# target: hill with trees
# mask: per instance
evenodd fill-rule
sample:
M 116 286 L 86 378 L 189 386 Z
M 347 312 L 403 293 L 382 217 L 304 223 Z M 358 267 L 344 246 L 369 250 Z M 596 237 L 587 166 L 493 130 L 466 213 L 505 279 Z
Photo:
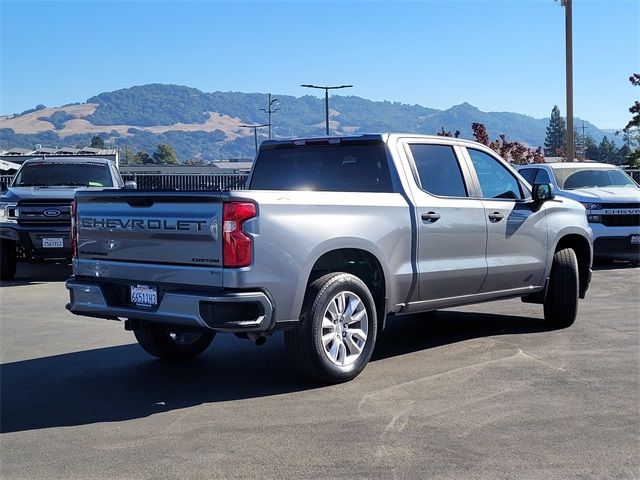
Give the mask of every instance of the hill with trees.
M 120 147 L 132 152 L 154 152 L 159 145 L 172 145 L 179 161 L 248 158 L 254 155 L 253 130 L 242 126 L 267 123 L 266 114 L 259 109 L 267 107 L 267 93 L 217 92 L 207 93 L 194 88 L 176 85 L 150 84 L 97 94 L 81 103 L 52 108 L 41 105 L 16 115 L 0 118 L 0 148 L 5 149 L 16 147 L 31 148 L 36 144 L 61 147 L 66 146 L 88 145 L 97 134 L 108 147 Z M 411 133 L 434 134 L 443 129 L 460 132 L 460 137 L 473 139 L 472 123 L 482 123 L 493 136 L 505 135 L 510 139 L 534 147 L 543 145 L 549 120 L 508 112 L 484 112 L 466 102 L 444 110 L 386 101 L 373 101 L 354 96 L 337 96 L 330 97 L 330 129 L 332 134 L 351 134 L 394 131 Z M 272 117 L 274 138 L 324 134 L 324 98 L 307 95 L 300 97 L 274 94 L 278 110 Z M 605 134 L 586 121 L 587 127 L 594 141 L 600 142 Z M 267 131 L 259 128 L 259 141 L 265 140 Z

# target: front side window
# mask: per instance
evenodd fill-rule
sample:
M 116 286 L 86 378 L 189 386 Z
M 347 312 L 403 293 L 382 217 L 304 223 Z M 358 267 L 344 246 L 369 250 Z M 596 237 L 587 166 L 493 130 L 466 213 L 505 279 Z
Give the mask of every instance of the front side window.
M 429 193 L 437 196 L 452 197 L 467 197 L 468 194 L 458 160 L 452 147 L 444 145 L 416 144 L 410 144 L 410 149 L 414 159 L 416 168 L 420 181 L 422 189 Z
M 501 163 L 491 156 L 481 151 L 473 149 L 467 149 L 477 174 L 481 189 L 483 198 L 510 199 L 520 199 L 524 198 L 518 181 Z
M 38 186 L 42 187 L 61 186 L 106 187 L 113 187 L 112 179 L 107 165 L 102 163 L 97 163 L 85 162 L 81 163 L 61 162 L 33 162 L 23 166 L 17 174 L 12 186 L 17 187 L 23 187 Z

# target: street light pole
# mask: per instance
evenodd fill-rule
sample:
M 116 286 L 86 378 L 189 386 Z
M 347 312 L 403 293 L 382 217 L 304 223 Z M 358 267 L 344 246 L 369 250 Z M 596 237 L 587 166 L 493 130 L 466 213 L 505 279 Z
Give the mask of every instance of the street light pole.
M 268 114 L 268 128 L 269 126 L 268 137 L 270 141 L 272 138 L 272 128 L 271 115 L 281 109 L 279 108 L 271 109 L 271 107 L 274 103 L 278 101 L 278 99 L 273 99 L 272 101 L 271 94 L 270 92 L 268 95 L 268 109 L 260 108 L 261 111 L 263 111 Z
M 572 36 L 572 0 L 561 0 L 561 4 L 565 9 L 565 35 L 566 57 L 566 95 L 567 117 L 567 145 L 566 152 L 568 161 L 574 162 L 574 141 L 573 118 L 573 69 Z
M 325 89 L 325 114 L 326 134 L 328 137 L 329 133 L 329 110 L 328 91 L 335 89 L 350 88 L 354 86 L 352 85 L 326 86 L 319 86 L 311 84 L 302 84 L 301 87 L 321 89 Z
M 254 140 L 255 148 L 256 156 L 258 151 L 257 133 L 257 129 L 260 128 L 268 126 L 268 124 L 264 124 L 260 125 L 239 125 L 239 127 L 248 128 L 252 128 L 254 132 Z

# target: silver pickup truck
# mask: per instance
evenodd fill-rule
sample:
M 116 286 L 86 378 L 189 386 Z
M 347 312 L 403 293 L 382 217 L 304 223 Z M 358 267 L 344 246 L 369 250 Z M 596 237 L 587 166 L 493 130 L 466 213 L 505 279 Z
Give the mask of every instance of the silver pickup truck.
M 74 277 L 65 283 L 70 292 L 69 310 L 76 314 L 122 321 L 146 351 L 165 360 L 193 358 L 204 351 L 218 332 L 230 332 L 260 344 L 272 333 L 284 329 L 285 343 L 296 365 L 307 376 L 327 383 L 351 380 L 363 370 L 388 319 L 400 315 L 513 297 L 544 305 L 544 319 L 553 327 L 568 327 L 576 319 L 578 298 L 584 298 L 591 278 L 592 240 L 583 205 L 569 199 L 555 199 L 549 184 L 529 185 L 513 168 L 481 144 L 457 139 L 414 135 L 386 134 L 263 142 L 248 180 L 248 190 L 224 192 L 132 191 L 77 192 L 73 210 Z

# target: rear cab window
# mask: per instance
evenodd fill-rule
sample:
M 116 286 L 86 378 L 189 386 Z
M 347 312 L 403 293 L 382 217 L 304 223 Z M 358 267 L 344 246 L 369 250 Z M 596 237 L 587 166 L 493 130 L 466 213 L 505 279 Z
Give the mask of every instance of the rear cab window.
M 301 145 L 292 145 L 286 144 L 262 149 L 257 157 L 249 188 L 253 190 L 284 190 L 344 192 L 394 192 L 389 169 L 386 145 L 381 143 Z

